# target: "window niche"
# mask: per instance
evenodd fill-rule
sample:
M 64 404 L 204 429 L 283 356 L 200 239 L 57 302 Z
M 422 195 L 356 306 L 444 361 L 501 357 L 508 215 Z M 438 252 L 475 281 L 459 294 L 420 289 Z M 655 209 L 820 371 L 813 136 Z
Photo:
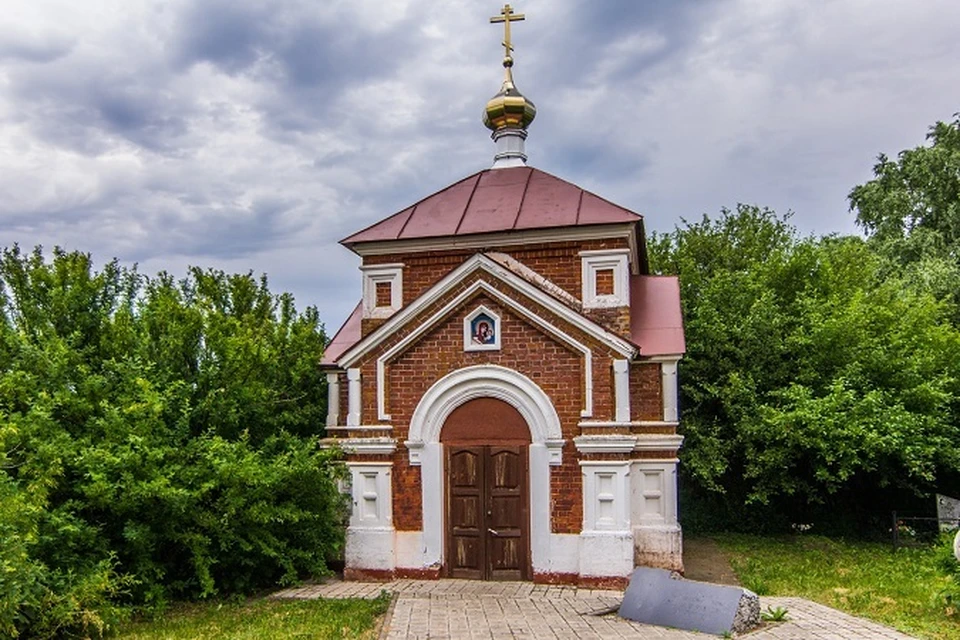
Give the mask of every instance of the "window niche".
M 584 251 L 580 253 L 582 264 L 582 297 L 584 308 L 603 308 L 629 306 L 629 292 L 628 249 L 612 250 Z
M 363 318 L 388 318 L 402 307 L 402 282 L 403 264 L 389 264 L 385 265 L 361 266 L 363 277 Z

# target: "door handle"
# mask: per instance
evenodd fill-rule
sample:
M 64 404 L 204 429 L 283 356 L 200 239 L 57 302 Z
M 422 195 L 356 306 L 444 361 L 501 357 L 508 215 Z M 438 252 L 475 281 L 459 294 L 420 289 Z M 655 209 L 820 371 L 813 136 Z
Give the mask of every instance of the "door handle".
M 495 536 L 499 536 L 499 532 L 491 528 L 488 528 L 488 532 L 493 535 Z

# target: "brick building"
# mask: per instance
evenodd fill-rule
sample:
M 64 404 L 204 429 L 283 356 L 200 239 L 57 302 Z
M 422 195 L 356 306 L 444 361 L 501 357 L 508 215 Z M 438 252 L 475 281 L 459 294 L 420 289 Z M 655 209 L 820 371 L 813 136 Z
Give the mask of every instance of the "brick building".
M 329 395 L 328 433 L 347 453 L 354 510 L 347 533 L 346 576 L 355 579 L 460 577 L 601 585 L 623 583 L 636 564 L 681 569 L 681 534 L 677 519 L 676 470 L 678 449 L 677 364 L 685 350 L 677 279 L 648 275 L 643 218 L 570 183 L 526 165 L 525 138 L 536 109 L 513 85 L 508 31 L 504 87 L 487 105 L 484 119 L 498 148 L 494 164 L 341 241 L 362 258 L 362 300 L 325 350 Z M 506 6 L 501 21 L 517 20 Z

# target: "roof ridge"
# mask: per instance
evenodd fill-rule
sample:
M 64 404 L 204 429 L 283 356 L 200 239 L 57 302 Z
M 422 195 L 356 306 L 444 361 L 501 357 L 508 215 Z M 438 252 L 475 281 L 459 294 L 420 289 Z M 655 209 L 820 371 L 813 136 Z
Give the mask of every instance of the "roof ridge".
M 479 184 L 481 176 L 483 173 L 490 170 L 484 170 L 477 173 L 477 179 L 474 184 L 470 194 L 465 205 L 462 213 L 454 231 L 454 236 L 458 233 L 465 219 L 467 212 L 475 194 Z
M 525 167 L 529 169 L 528 175 L 524 185 L 524 189 L 520 201 L 515 218 L 511 227 L 512 230 L 516 230 L 517 225 L 520 219 L 522 210 L 533 174 L 536 169 L 532 167 Z

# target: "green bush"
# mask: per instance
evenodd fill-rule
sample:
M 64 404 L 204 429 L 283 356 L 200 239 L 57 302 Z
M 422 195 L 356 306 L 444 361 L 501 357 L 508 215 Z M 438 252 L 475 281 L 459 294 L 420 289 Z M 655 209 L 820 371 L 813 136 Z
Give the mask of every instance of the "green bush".
M 49 262 L 39 250 L 25 256 L 16 246 L 0 256 L 0 570 L 0 636 L 99 635 L 129 608 L 161 608 L 170 598 L 198 598 L 250 591 L 321 573 L 342 547 L 344 500 L 336 485 L 344 470 L 335 453 L 319 446 L 325 408 L 325 380 L 317 365 L 326 339 L 314 308 L 298 314 L 289 295 L 270 295 L 265 279 L 195 270 L 179 282 L 165 274 L 150 279 L 113 262 L 96 271 L 88 255 L 55 251 Z

